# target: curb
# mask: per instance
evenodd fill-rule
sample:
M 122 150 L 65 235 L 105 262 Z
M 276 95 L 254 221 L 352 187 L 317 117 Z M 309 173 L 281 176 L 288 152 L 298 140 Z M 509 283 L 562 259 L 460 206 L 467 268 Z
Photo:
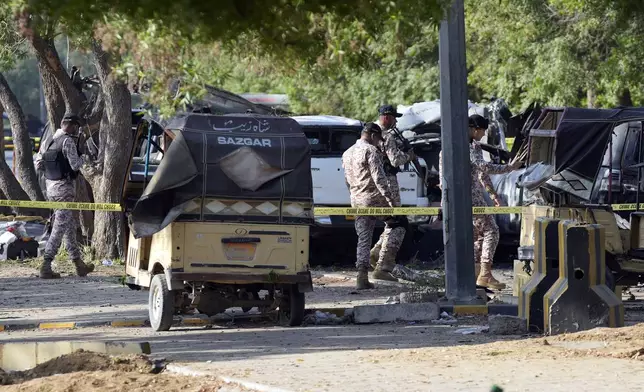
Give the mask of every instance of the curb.
M 0 332 L 5 332 L 25 330 L 57 330 L 64 329 L 68 330 L 73 329 L 97 327 L 128 328 L 137 328 L 150 326 L 149 319 L 121 319 L 123 320 L 101 321 L 56 322 L 32 323 L 0 324 Z M 187 318 L 176 320 L 173 324 L 174 327 L 186 327 L 214 325 L 211 321 L 206 318 Z
M 207 372 L 193 370 L 187 367 L 179 366 L 170 364 L 165 367 L 168 372 L 180 375 L 196 377 L 215 377 L 228 384 L 237 384 L 248 389 L 259 392 L 291 392 L 291 391 L 266 385 L 240 379 L 226 377 L 224 376 L 215 376 Z
M 25 330 L 46 330 L 75 329 L 97 327 L 128 328 L 134 328 L 149 327 L 150 323 L 148 319 L 119 319 L 108 321 L 49 322 L 32 323 L 0 324 L 0 332 L 7 332 Z M 440 305 L 440 312 L 445 312 L 456 315 L 499 315 L 518 316 L 518 306 L 513 304 L 489 304 L 487 305 Z M 206 317 L 193 317 L 176 319 L 172 327 L 185 327 L 208 326 L 214 325 L 219 321 L 230 321 L 231 319 L 246 320 L 263 316 L 262 315 L 242 315 L 232 318 L 226 316 L 212 320 Z M 313 313 L 317 311 L 334 314 L 339 317 L 345 316 L 346 312 L 354 309 L 354 307 L 345 307 L 341 308 L 320 308 L 308 309 L 306 310 Z
M 149 319 L 116 319 L 118 320 L 94 321 L 79 321 L 28 323 L 0 324 L 0 332 L 8 332 L 26 330 L 67 330 L 84 328 L 99 327 L 124 328 L 133 328 L 150 327 Z M 214 325 L 218 322 L 236 320 L 247 320 L 260 317 L 264 317 L 260 314 L 245 314 L 237 316 L 215 316 L 214 320 L 207 317 L 194 317 L 178 318 L 174 320 L 173 327 L 185 327 L 208 326 Z M 352 308 L 326 308 L 306 309 L 311 312 L 320 311 L 327 313 L 332 313 L 340 317 L 344 317 L 346 309 L 354 309 Z

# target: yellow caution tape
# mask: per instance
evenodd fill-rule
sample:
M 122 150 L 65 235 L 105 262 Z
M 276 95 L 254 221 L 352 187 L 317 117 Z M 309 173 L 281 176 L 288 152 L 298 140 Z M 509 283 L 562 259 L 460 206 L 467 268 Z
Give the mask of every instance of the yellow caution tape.
M 374 207 L 368 208 L 334 207 L 315 207 L 314 212 L 315 216 L 396 216 L 419 215 L 433 216 L 438 215 L 441 209 L 440 207 L 412 207 L 378 208 Z M 48 209 L 84 210 L 95 211 L 111 211 L 118 212 L 122 211 L 121 205 L 116 203 L 94 203 L 72 202 L 27 201 L 20 200 L 0 200 L 0 206 L 25 208 Z M 475 215 L 522 214 L 522 207 L 515 207 L 473 207 L 471 212 Z M 615 204 L 610 207 L 615 211 L 635 211 L 637 206 L 634 204 Z M 640 208 L 644 209 L 644 203 L 642 203 Z
M 114 211 L 118 212 L 123 210 L 120 204 L 112 203 L 92 203 L 70 202 L 59 202 L 37 201 L 7 200 L 0 200 L 0 206 L 10 207 L 33 208 L 51 209 L 74 210 L 108 211 Z
M 356 216 L 372 216 L 427 215 L 438 215 L 441 209 L 438 207 L 407 207 L 385 208 L 345 208 L 323 207 L 314 207 L 314 214 L 317 216 L 337 216 L 341 215 Z M 522 214 L 522 207 L 473 207 L 473 214 L 477 215 L 486 214 Z
M 315 216 L 394 216 L 420 215 L 431 216 L 438 215 L 441 209 L 438 207 L 407 207 L 385 208 L 357 208 L 335 207 L 315 207 L 314 212 Z M 475 215 L 488 215 L 511 214 L 522 214 L 522 207 L 473 207 L 471 212 Z M 614 211 L 636 211 L 636 204 L 615 204 L 611 206 Z M 644 203 L 642 203 L 640 208 L 644 209 Z
M 633 211 L 637 210 L 637 204 L 633 203 L 634 204 L 615 204 L 611 205 L 613 211 Z M 640 209 L 644 208 L 644 203 L 640 203 Z

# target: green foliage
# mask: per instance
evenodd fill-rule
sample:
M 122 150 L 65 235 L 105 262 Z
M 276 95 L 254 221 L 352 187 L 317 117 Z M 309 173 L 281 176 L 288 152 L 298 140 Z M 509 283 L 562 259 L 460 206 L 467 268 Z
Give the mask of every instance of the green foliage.
M 606 1 L 548 0 L 484 0 L 467 2 L 468 60 L 470 68 L 470 82 L 489 93 L 504 97 L 517 108 L 534 101 L 550 105 L 586 106 L 593 103 L 587 101 L 588 92 L 596 96 L 595 106 L 615 106 L 627 90 L 634 92 L 641 90 L 641 50 L 637 43 L 643 38 L 636 7 L 628 17 L 623 3 Z M 637 94 L 632 94 L 636 104 L 641 101 Z
M 91 4 L 77 0 L 12 0 L 13 12 L 29 12 L 33 26 L 39 33 L 50 36 L 58 29 L 86 43 L 91 31 L 102 43 L 104 48 L 115 54 L 119 64 L 118 74 L 127 78 L 131 84 L 146 85 L 149 101 L 160 107 L 162 116 L 172 114 L 177 107 L 185 104 L 204 93 L 203 82 L 208 81 L 223 81 L 225 74 L 202 67 L 203 52 L 224 50 L 244 58 L 255 57 L 279 58 L 281 64 L 296 63 L 300 79 L 307 72 L 322 70 L 328 75 L 331 70 L 345 74 L 357 69 L 378 67 L 369 57 L 383 47 L 377 40 L 386 35 L 393 40 L 383 48 L 394 50 L 389 53 L 377 53 L 391 68 L 394 56 L 398 61 L 408 46 L 407 37 L 417 37 L 419 29 L 436 24 L 441 17 L 445 0 L 418 1 L 414 0 L 359 0 L 348 2 L 341 0 L 321 0 L 313 1 L 291 0 L 234 1 L 160 0 L 153 1 L 97 0 Z M 175 78 L 183 79 L 178 91 L 168 95 L 168 90 Z M 381 84 L 367 74 L 364 81 L 379 89 Z M 297 84 L 285 83 L 283 87 L 289 89 Z M 316 73 L 315 80 L 325 77 Z M 327 90 L 327 94 L 332 96 L 337 93 Z
M 237 92 L 286 93 L 295 112 L 339 114 L 366 120 L 375 118 L 375 108 L 381 103 L 406 104 L 439 98 L 439 86 L 437 22 L 447 1 L 331 0 L 202 1 L 192 0 L 99 0 L 90 4 L 77 0 L 13 0 L 0 7 L 0 15 L 10 15 L 5 10 L 27 10 L 36 16 L 32 21 L 40 33 L 51 35 L 64 33 L 74 38 L 72 47 L 87 48 L 91 38 L 97 38 L 115 56 L 118 76 L 126 77 L 131 85 L 145 86 L 148 100 L 157 105 L 165 116 L 203 94 L 205 83 Z M 545 105 L 612 106 L 632 100 L 635 105 L 643 103 L 642 41 L 644 30 L 639 21 L 644 5 L 626 0 L 466 0 L 467 61 L 471 100 L 482 100 L 492 95 L 504 97 L 516 111 L 535 101 Z M 17 58 L 3 35 L 0 46 L 1 60 Z M 173 82 L 178 78 L 182 80 L 177 90 Z
M 0 72 L 6 71 L 12 69 L 16 64 L 16 62 L 24 58 L 26 54 L 22 41 L 16 31 L 16 24 L 10 10 L 6 4 L 0 4 Z
M 332 47 L 342 49 L 330 51 L 328 56 L 319 59 L 313 64 L 292 59 L 286 62 L 277 54 L 248 53 L 238 49 L 220 48 L 216 56 L 204 55 L 197 59 L 206 69 L 220 70 L 205 78 L 206 82 L 236 92 L 288 93 L 292 110 L 298 113 L 320 113 L 342 115 L 365 119 L 374 119 L 377 106 L 386 102 L 409 104 L 419 101 L 437 99 L 439 94 L 438 51 L 438 30 L 432 25 L 420 26 L 415 34 L 405 36 L 396 31 L 396 20 L 385 23 L 382 34 L 369 35 L 359 23 L 331 29 L 328 36 L 334 43 Z

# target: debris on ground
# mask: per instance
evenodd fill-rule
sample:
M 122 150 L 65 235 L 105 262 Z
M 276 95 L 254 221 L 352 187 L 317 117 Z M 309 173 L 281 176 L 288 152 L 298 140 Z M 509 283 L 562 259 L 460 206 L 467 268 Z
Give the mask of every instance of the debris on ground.
M 33 230 L 34 223 L 29 223 L 29 233 L 27 227 L 27 222 L 23 221 L 11 221 L 9 222 L 0 222 L 0 260 L 24 260 L 38 257 L 39 253 L 39 242 L 33 237 L 42 235 L 43 225 L 34 225 L 42 230 Z
M 523 335 L 528 333 L 527 324 L 526 319 L 515 316 L 503 315 L 488 315 L 489 333 L 497 335 Z
M 342 317 L 340 317 L 333 313 L 328 312 L 324 312 L 317 310 L 316 312 L 310 313 L 305 316 L 303 320 L 302 325 L 337 325 L 344 324 L 350 322 L 350 317 L 346 315 Z
M 432 325 L 433 324 L 446 325 L 456 324 L 458 321 L 456 318 L 448 314 L 448 313 L 444 311 L 440 313 L 440 318 L 436 320 L 431 320 Z
M 398 296 L 391 296 L 386 299 L 385 304 L 396 304 L 401 303 L 401 301 Z
M 250 391 L 236 384 L 230 384 L 213 377 L 200 377 L 170 374 L 158 374 L 165 370 L 165 363 L 161 360 L 152 360 L 142 355 L 134 355 L 119 357 L 113 357 L 103 354 L 80 350 L 73 353 L 53 359 L 27 371 L 6 373 L 0 368 L 0 385 L 10 385 L 3 387 L 3 391 L 38 392 L 42 391 L 55 392 L 80 392 L 107 391 L 120 392 L 125 390 L 158 392 L 163 391 L 177 391 L 181 390 L 205 392 L 244 391 Z
M 4 370 L 0 369 L 0 385 L 9 385 L 12 383 L 11 379 L 7 373 Z
M 477 334 L 484 333 L 489 331 L 489 328 L 486 326 L 477 326 L 473 327 L 461 328 L 454 331 L 454 333 L 465 335 L 472 335 Z
M 399 297 L 399 303 L 416 303 L 431 302 L 435 302 L 439 299 L 439 295 L 435 290 L 427 289 L 421 290 L 401 293 Z
M 391 273 L 396 278 L 416 283 L 420 285 L 431 287 L 437 290 L 444 287 L 445 282 L 445 278 L 443 274 L 432 271 L 424 271 L 412 269 L 399 264 L 397 264 L 394 268 Z

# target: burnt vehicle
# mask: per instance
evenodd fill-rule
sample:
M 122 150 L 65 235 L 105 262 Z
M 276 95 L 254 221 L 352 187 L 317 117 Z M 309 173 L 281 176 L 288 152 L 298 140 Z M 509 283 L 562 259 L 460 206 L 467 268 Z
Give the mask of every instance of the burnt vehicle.
M 179 115 L 165 125 L 162 134 L 154 132 L 145 119 L 137 126 L 136 149 L 145 152 L 143 176 L 138 175 L 135 159 L 131 160 L 123 190 L 123 201 L 128 219 L 129 236 L 127 242 L 126 283 L 130 288 L 149 290 L 149 310 L 151 326 L 156 331 L 167 331 L 172 325 L 174 315 L 197 311 L 211 317 L 232 307 L 240 307 L 246 312 L 256 306 L 263 314 L 276 310 L 281 320 L 289 325 L 299 325 L 304 317 L 305 294 L 313 290 L 309 264 L 309 229 L 313 222 L 313 198 L 309 143 L 298 123 L 290 118 L 255 115 L 228 115 L 192 114 Z M 160 161 L 149 182 L 147 173 L 151 150 L 151 134 L 162 139 Z
M 627 286 L 644 282 L 644 241 L 641 231 L 644 214 L 640 210 L 642 183 L 642 124 L 644 120 L 644 108 L 595 109 L 562 108 L 544 110 L 532 126 L 521 148 L 526 150 L 528 167 L 520 180 L 520 204 L 524 206 L 521 222 L 521 237 L 518 259 L 515 263 L 515 295 L 529 278 L 534 258 L 534 222 L 537 217 L 548 216 L 585 223 L 602 225 L 605 230 L 606 283 L 610 286 L 620 285 Z
M 398 110 L 403 114 L 398 123 L 398 127 L 413 148 L 425 170 L 426 195 L 429 206 L 440 206 L 441 191 L 438 187 L 439 182 L 438 171 L 439 154 L 441 150 L 440 100 L 415 104 L 407 107 L 401 105 Z M 490 120 L 490 125 L 482 142 L 485 159 L 495 163 L 507 163 L 520 152 L 521 141 L 524 140 L 524 125 L 530 124 L 538 113 L 538 108 L 531 106 L 519 115 L 513 116 L 504 100 L 495 98 L 489 105 L 483 106 L 469 102 L 469 113 L 482 115 Z M 412 239 L 414 243 L 412 247 L 421 260 L 434 259 L 443 252 L 442 225 L 441 216 L 426 217 L 426 223 L 420 224 Z M 520 224 L 520 214 L 508 214 L 506 215 L 495 215 L 501 234 L 501 240 L 497 252 L 497 259 L 512 262 L 519 244 Z M 497 192 L 508 206 L 519 206 L 519 192 L 516 184 L 524 169 L 507 174 L 490 176 Z M 508 142 L 513 142 L 512 150 L 508 151 Z M 494 206 L 489 196 L 487 200 L 489 206 Z

